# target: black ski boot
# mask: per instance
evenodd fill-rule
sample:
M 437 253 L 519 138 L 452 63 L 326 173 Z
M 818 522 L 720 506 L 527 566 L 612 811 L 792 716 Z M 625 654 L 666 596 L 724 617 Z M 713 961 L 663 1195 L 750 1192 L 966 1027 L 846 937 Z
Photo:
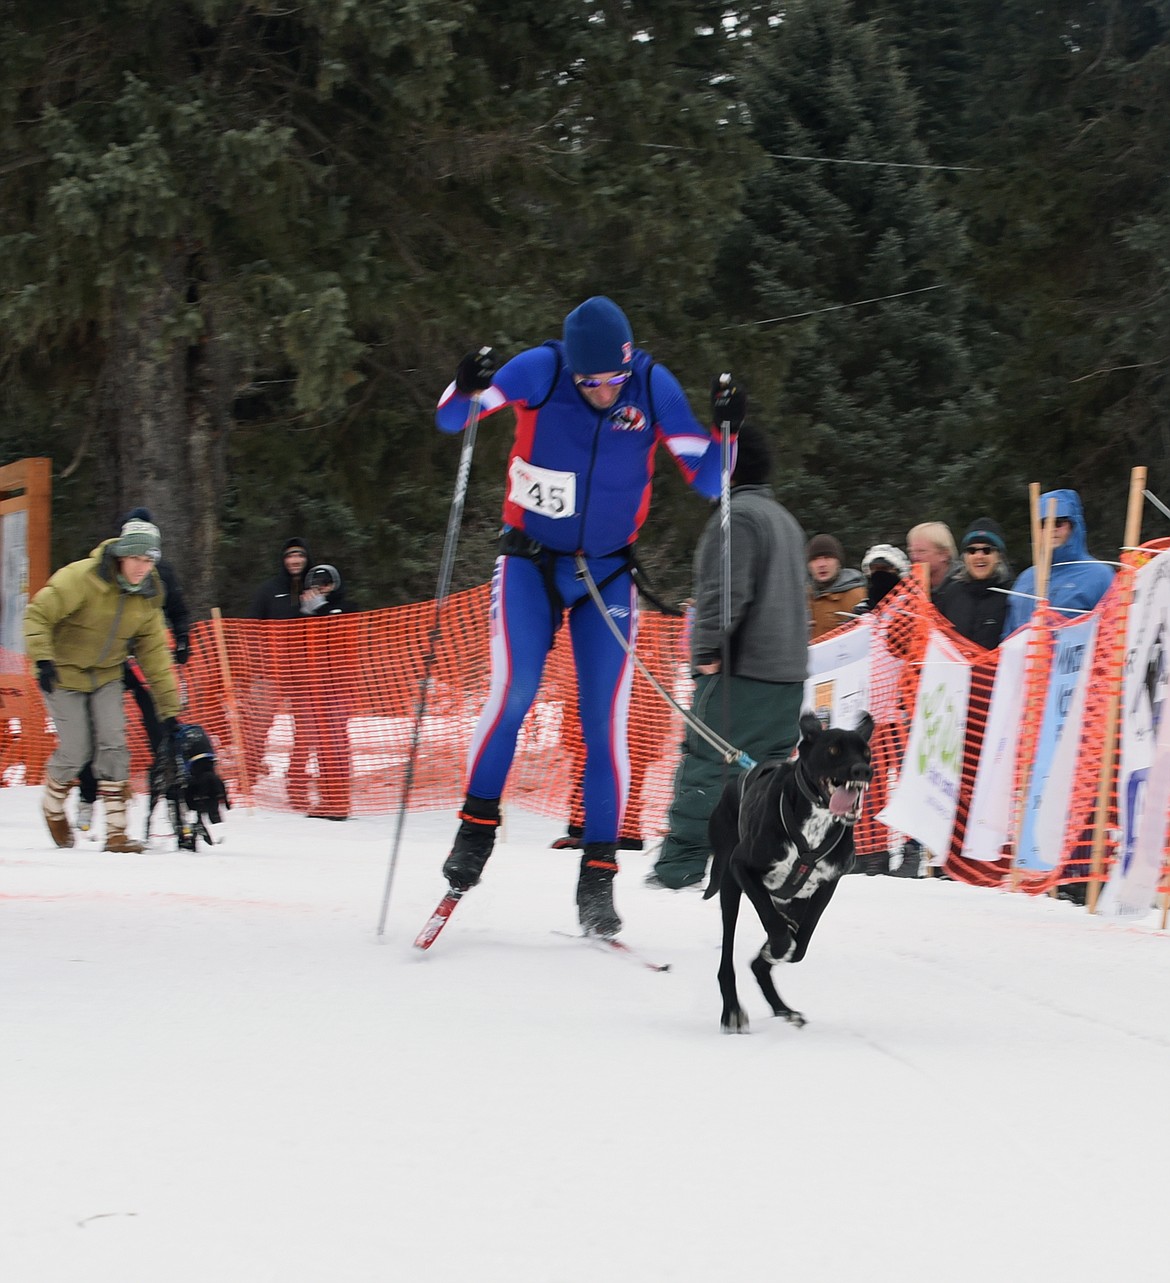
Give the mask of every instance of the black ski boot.
M 500 823 L 498 799 L 480 799 L 469 796 L 459 814 L 461 822 L 451 850 L 443 866 L 443 873 L 453 889 L 464 891 L 478 884 L 484 867 L 493 849 L 497 829 Z
M 613 880 L 618 870 L 616 855 L 617 843 L 590 843 L 584 846 L 576 895 L 580 924 L 584 934 L 612 938 L 619 933 L 622 923 L 615 909 L 613 899 Z

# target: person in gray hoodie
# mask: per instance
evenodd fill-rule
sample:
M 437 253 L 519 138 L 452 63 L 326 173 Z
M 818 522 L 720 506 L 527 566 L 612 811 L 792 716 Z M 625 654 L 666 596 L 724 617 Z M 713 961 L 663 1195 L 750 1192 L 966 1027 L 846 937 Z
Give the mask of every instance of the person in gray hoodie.
M 716 510 L 700 537 L 694 558 L 693 579 L 695 603 L 691 639 L 691 665 L 696 684 L 691 709 L 693 715 L 755 761 L 787 757 L 799 738 L 799 717 L 808 665 L 805 535 L 797 521 L 775 498 L 767 482 L 771 464 L 767 439 L 762 430 L 746 422 L 739 432 L 730 503 L 730 675 L 724 675 L 721 618 L 721 514 Z M 647 883 L 676 890 L 703 882 L 710 853 L 707 824 L 730 768 L 713 748 L 689 727 L 675 777 L 668 819 L 669 829 Z

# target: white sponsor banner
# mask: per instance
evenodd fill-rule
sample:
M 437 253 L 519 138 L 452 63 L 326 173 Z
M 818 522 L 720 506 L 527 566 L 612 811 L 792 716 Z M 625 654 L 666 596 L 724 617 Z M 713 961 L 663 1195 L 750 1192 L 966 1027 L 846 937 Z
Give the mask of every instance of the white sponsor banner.
M 1000 858 L 1004 845 L 1010 840 L 1013 822 L 1013 795 L 1014 769 L 1021 722 L 1020 711 L 1023 705 L 1027 651 L 1032 629 L 1028 627 L 1000 645 L 987 722 L 980 754 L 961 854 L 967 859 L 989 861 Z
M 1017 868 L 1048 871 L 1056 867 L 1063 849 L 1072 781 L 1079 752 L 1081 729 L 1099 618 L 1094 614 L 1055 629 L 1051 670 L 1016 852 Z
M 1099 907 L 1100 911 L 1115 916 L 1146 914 L 1152 904 L 1163 859 L 1170 805 L 1170 720 L 1166 706 L 1170 649 L 1170 553 L 1163 552 L 1136 573 L 1133 598 L 1127 616 L 1126 656 L 1122 692 L 1118 794 L 1121 840 L 1119 851 Z
M 824 724 L 850 729 L 856 726 L 861 714 L 869 709 L 870 672 L 870 652 L 873 635 L 873 628 L 860 620 L 858 626 L 827 641 L 811 644 L 809 650 L 809 677 L 805 683 L 802 711 L 815 712 Z
M 912 836 L 942 860 L 949 848 L 960 787 L 970 683 L 970 665 L 946 642 L 941 633 L 932 631 L 923 661 L 914 716 L 898 785 L 889 803 L 877 817 L 879 822 Z

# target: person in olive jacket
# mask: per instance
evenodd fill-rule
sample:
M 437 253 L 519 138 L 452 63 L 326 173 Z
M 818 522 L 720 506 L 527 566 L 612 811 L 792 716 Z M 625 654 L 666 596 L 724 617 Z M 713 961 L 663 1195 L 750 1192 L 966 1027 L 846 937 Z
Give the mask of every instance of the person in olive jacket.
M 179 709 L 179 693 L 172 668 L 162 608 L 163 588 L 155 567 L 161 554 L 161 537 L 154 523 L 132 519 L 124 524 L 119 536 L 102 542 L 88 557 L 59 569 L 29 603 L 24 618 L 25 648 L 58 734 L 58 745 L 47 765 L 42 807 L 51 836 L 59 847 L 73 846 L 73 833 L 64 809 L 73 780 L 86 763 L 92 761 L 106 815 L 106 851 L 139 852 L 144 848 L 125 833 L 130 757 L 125 728 L 123 666 L 133 652 L 148 681 L 166 731 L 173 731 Z

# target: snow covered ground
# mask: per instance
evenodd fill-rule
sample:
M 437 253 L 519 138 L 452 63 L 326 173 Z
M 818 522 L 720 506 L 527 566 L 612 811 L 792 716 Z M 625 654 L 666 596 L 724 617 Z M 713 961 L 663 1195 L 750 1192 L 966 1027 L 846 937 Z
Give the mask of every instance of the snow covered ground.
M 232 811 L 223 848 L 193 856 L 160 849 L 138 857 L 51 848 L 33 788 L 0 788 L 0 1273 L 10 1283 L 306 1283 L 425 1278 L 430 1283 L 714 1283 L 729 1279 L 884 1280 L 1165 1279 L 1170 1170 L 1164 1149 L 1170 1061 L 1170 940 L 1153 913 L 1137 925 L 1096 921 L 1068 904 L 941 882 L 849 877 L 842 886 L 803 965 L 777 969 L 781 993 L 810 1019 L 802 1031 L 772 1019 L 745 966 L 761 940 L 746 911 L 741 918 L 741 994 L 754 1022 L 746 1038 L 719 1034 L 718 910 L 696 895 L 643 887 L 649 857 L 627 854 L 617 896 L 629 942 L 673 968 L 662 975 L 555 933 L 573 929 L 574 854 L 546 849 L 558 826 L 515 813 L 486 874 L 429 954 L 410 947 L 444 887 L 438 870 L 455 823 L 448 813 L 409 818 L 383 938 L 375 932 L 394 824 L 388 817 L 335 824 L 286 814 Z

